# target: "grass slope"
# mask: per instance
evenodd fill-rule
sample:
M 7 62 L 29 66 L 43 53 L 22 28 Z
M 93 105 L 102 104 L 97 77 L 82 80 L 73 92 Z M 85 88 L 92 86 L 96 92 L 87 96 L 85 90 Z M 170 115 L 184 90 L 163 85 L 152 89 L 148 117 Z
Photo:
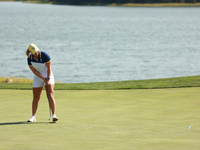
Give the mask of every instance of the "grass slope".
M 199 94 L 200 88 L 178 88 L 174 89 L 156 89 L 134 90 L 95 90 L 76 90 L 72 91 L 60 90 L 55 91 L 55 96 L 57 103 L 57 115 L 60 120 L 56 123 L 52 123 L 48 121 L 49 116 L 48 103 L 43 90 L 37 114 L 37 122 L 33 123 L 27 123 L 26 120 L 31 116 L 31 108 L 32 90 L 0 90 L 0 108 L 1 112 L 0 129 L 0 149 L 24 150 L 29 149 L 36 150 L 40 149 L 47 150 L 55 149 L 64 150 L 68 149 L 73 150 L 120 150 L 124 149 L 129 150 L 188 150 L 200 150 L 200 128 L 199 119 L 200 113 L 199 108 L 200 102 L 200 98 Z M 191 125 L 191 129 L 187 128 Z
M 149 89 L 168 88 L 172 88 L 191 87 L 199 87 L 200 85 L 200 76 L 190 76 L 188 77 L 183 77 L 171 78 L 159 79 L 141 80 L 123 81 L 109 82 L 105 82 L 85 83 L 80 83 L 68 84 L 56 83 L 55 88 L 55 90 L 107 90 L 126 89 Z M 32 84 L 30 83 L 0 83 L 0 89 L 32 89 Z

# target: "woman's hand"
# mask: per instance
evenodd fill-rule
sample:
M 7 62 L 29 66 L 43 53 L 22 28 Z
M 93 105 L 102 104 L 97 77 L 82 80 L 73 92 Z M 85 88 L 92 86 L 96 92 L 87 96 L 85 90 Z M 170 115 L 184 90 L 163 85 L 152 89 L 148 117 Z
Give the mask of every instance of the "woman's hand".
M 47 86 L 49 84 L 49 80 L 47 80 L 36 70 L 33 66 L 29 66 L 29 67 L 35 75 L 42 79 L 45 83 Z
M 47 85 L 47 82 L 46 78 L 42 77 L 43 82 L 44 80 L 45 85 Z
M 44 78 L 45 80 L 44 81 L 47 86 L 49 85 L 49 82 L 50 78 L 46 77 L 48 78 Z

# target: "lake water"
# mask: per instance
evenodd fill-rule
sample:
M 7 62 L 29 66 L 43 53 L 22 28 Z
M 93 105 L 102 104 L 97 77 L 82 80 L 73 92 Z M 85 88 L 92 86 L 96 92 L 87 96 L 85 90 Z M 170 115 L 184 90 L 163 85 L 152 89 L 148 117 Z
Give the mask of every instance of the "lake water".
M 20 76 L 30 78 L 34 76 L 28 67 L 24 53 L 30 43 L 35 43 L 41 50 L 46 52 L 51 56 L 52 62 L 52 67 L 56 80 L 65 83 L 95 82 L 146 79 L 163 78 L 185 76 L 200 75 L 200 8 L 196 7 L 183 7 L 179 8 L 175 7 L 154 8 L 140 7 L 99 7 L 58 5 L 38 4 L 32 4 L 17 2 L 0 2 L 0 76 Z

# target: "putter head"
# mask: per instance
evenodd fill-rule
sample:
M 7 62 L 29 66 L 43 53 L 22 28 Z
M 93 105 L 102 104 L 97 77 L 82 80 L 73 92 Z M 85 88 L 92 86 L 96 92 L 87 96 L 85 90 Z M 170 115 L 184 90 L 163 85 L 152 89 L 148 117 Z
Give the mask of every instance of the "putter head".
M 51 120 L 51 118 L 48 119 Z

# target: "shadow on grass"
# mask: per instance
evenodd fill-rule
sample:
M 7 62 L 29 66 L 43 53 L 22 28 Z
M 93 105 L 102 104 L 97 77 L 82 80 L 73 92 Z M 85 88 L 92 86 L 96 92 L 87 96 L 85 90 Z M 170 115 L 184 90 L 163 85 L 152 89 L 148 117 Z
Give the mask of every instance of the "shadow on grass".
M 0 126 L 9 125 L 15 125 L 28 124 L 32 124 L 30 125 L 37 124 L 53 124 L 57 122 L 32 122 L 22 121 L 20 122 L 10 122 L 0 123 Z

